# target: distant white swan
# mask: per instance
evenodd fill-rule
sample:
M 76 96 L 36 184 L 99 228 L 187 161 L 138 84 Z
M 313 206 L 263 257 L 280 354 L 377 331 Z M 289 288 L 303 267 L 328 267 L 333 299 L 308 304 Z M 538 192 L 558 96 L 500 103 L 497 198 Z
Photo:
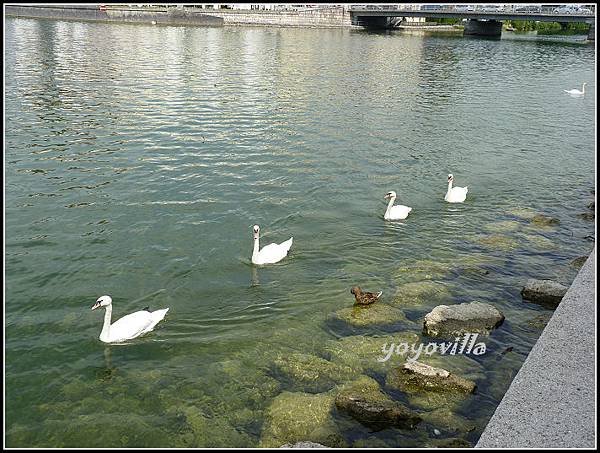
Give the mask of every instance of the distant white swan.
M 259 250 L 259 235 L 260 229 L 258 225 L 254 225 L 253 230 L 254 247 L 252 257 L 252 263 L 257 265 L 277 263 L 287 256 L 288 252 L 292 245 L 293 237 L 280 244 L 272 243 Z
M 390 200 L 387 207 L 384 217 L 385 220 L 399 220 L 406 219 L 408 215 L 412 210 L 412 208 L 407 206 L 401 205 L 394 205 L 396 197 L 396 193 L 394 191 L 390 191 L 383 197 Z
M 584 82 L 582 86 L 582 90 L 581 91 L 576 89 L 568 90 L 562 90 L 565 92 L 571 95 L 576 96 L 581 96 L 585 94 L 585 86 L 587 83 L 588 82 Z
M 448 174 L 448 189 L 444 199 L 450 203 L 460 203 L 465 201 L 468 190 L 468 187 L 453 187 L 453 180 L 454 178 L 452 174 Z
M 99 339 L 106 343 L 112 343 L 125 341 L 135 338 L 152 330 L 158 322 L 164 318 L 169 308 L 159 310 L 151 312 L 146 309 L 132 313 L 123 317 L 111 324 L 112 306 L 112 299 L 108 294 L 97 299 L 96 303 L 92 306 L 92 310 L 103 307 L 106 309 L 103 327 Z

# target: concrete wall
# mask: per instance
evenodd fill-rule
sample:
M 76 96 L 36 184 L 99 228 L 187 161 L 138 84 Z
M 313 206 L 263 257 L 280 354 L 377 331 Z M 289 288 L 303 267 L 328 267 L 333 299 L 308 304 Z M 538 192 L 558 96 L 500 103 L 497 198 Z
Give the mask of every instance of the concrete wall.
M 516 376 L 477 443 L 476 448 L 594 448 L 596 443 L 595 402 L 596 366 L 596 315 L 595 284 L 596 270 L 594 249 L 561 302 Z
M 156 22 L 157 24 L 174 25 L 220 26 L 224 23 L 223 19 L 204 14 L 199 11 L 184 11 L 173 8 L 155 9 L 151 11 L 141 9 L 108 7 L 106 11 L 102 11 L 95 5 L 84 5 L 70 6 L 66 5 L 54 6 L 31 5 L 25 6 L 7 6 L 5 10 L 7 16 L 56 19 L 65 20 L 81 20 L 126 23 L 149 23 Z
M 279 11 L 233 10 L 222 9 L 218 10 L 202 9 L 202 13 L 210 16 L 222 18 L 225 25 L 260 25 L 283 26 L 312 27 L 350 27 L 352 26 L 349 12 L 343 7 L 332 7 L 330 8 L 315 8 L 298 11 Z

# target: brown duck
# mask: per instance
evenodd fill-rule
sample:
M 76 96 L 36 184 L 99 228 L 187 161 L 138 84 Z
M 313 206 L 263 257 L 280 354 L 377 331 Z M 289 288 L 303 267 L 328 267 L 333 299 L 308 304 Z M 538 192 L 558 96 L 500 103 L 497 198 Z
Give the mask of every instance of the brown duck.
M 369 305 L 374 303 L 378 300 L 382 293 L 381 291 L 377 294 L 369 292 L 363 292 L 360 287 L 356 286 L 349 291 L 355 296 L 355 305 Z

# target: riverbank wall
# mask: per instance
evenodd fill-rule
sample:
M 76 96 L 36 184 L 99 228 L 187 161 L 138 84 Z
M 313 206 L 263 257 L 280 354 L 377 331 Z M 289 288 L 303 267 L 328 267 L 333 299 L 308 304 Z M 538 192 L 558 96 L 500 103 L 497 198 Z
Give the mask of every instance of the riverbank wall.
M 5 10 L 6 16 L 29 18 L 43 18 L 61 20 L 94 21 L 103 22 L 156 24 L 169 25 L 204 26 L 222 26 L 224 22 L 223 18 L 205 14 L 201 11 L 182 10 L 175 8 L 157 8 L 149 9 L 108 6 L 104 9 L 100 9 L 98 5 L 6 5 Z
M 141 23 L 163 25 L 205 25 L 220 26 L 227 25 L 266 26 L 316 28 L 350 28 L 363 29 L 358 25 L 353 25 L 350 12 L 346 6 L 319 7 L 294 10 L 248 10 L 214 9 L 187 7 L 183 8 L 168 7 L 138 7 L 134 5 L 104 5 L 101 10 L 99 4 L 93 5 L 7 5 L 5 10 L 7 16 L 32 18 L 45 18 L 63 20 L 75 20 L 129 23 Z M 415 18 L 403 23 L 408 29 L 410 25 L 421 26 L 426 25 L 423 18 Z
M 594 249 L 564 297 L 508 389 L 477 443 L 476 448 L 594 448 L 596 444 L 595 402 L 596 366 L 596 348 L 595 344 L 596 322 L 595 280 L 596 268 Z

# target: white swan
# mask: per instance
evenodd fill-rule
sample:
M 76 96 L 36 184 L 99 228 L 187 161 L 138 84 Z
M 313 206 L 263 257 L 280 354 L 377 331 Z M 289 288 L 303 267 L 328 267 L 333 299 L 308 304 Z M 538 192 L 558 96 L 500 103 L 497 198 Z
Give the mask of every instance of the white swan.
M 102 307 L 106 309 L 103 327 L 99 339 L 106 343 L 111 343 L 120 342 L 135 338 L 152 330 L 158 322 L 164 318 L 169 308 L 159 310 L 151 312 L 146 309 L 132 313 L 123 317 L 111 324 L 112 304 L 112 299 L 108 294 L 97 299 L 96 303 L 92 306 L 92 310 Z
M 568 90 L 562 90 L 565 92 L 571 95 L 577 96 L 581 96 L 585 94 L 585 86 L 587 83 L 588 82 L 584 82 L 582 86 L 582 90 L 581 91 L 576 89 Z
M 453 180 L 454 178 L 452 174 L 448 174 L 448 189 L 444 199 L 450 203 L 460 203 L 465 201 L 468 190 L 468 187 L 453 187 Z
M 399 220 L 406 219 L 408 215 L 412 210 L 412 208 L 407 206 L 401 205 L 393 206 L 396 198 L 396 194 L 394 191 L 390 191 L 383 197 L 390 200 L 387 207 L 384 217 L 385 220 Z
M 280 244 L 272 243 L 259 250 L 259 235 L 260 229 L 258 225 L 254 225 L 253 230 L 254 245 L 252 257 L 252 263 L 257 265 L 277 263 L 278 262 L 287 256 L 288 252 L 292 245 L 293 237 Z

